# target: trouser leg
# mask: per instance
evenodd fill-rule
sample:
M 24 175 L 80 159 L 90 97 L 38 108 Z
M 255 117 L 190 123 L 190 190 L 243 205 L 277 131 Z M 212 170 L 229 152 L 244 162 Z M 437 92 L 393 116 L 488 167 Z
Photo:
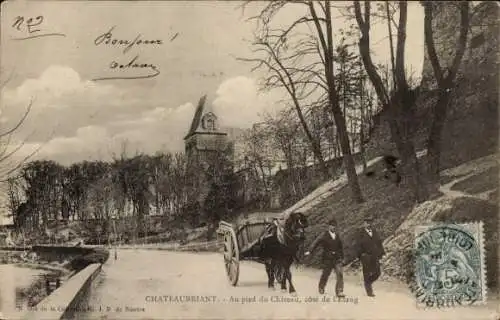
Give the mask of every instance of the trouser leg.
M 331 264 L 325 264 L 323 267 L 322 273 L 320 279 L 319 284 L 318 286 L 320 290 L 324 290 L 324 287 L 325 289 L 329 277 L 332 271 L 333 267 Z
M 370 257 L 369 256 L 365 256 L 361 258 L 362 267 L 363 271 L 364 285 L 367 295 L 371 295 L 373 294 L 372 283 L 372 278 L 373 268 Z
M 373 293 L 372 282 L 367 279 L 365 279 L 364 282 L 365 292 L 366 290 L 367 295 L 373 295 Z
M 344 289 L 343 270 L 342 265 L 341 263 L 337 263 L 335 266 L 336 282 L 336 288 L 335 286 L 336 294 L 338 295 L 342 294 Z
M 381 273 L 380 263 L 378 259 L 374 259 L 373 264 L 373 270 L 371 278 L 372 283 L 376 281 L 380 277 Z

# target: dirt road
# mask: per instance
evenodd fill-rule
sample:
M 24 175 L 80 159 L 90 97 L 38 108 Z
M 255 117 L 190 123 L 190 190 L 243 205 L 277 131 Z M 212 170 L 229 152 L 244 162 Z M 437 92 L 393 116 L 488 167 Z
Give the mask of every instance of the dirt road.
M 263 266 L 255 263 L 243 262 L 240 267 L 240 281 L 237 287 L 232 287 L 227 281 L 221 255 L 210 253 L 193 254 L 150 250 L 120 250 L 116 261 L 112 254 L 109 261 L 104 265 L 102 274 L 97 281 L 89 300 L 89 306 L 95 311 L 79 314 L 78 319 L 222 319 L 408 319 L 495 319 L 496 309 L 490 302 L 487 306 L 438 310 L 418 310 L 413 297 L 401 287 L 392 289 L 382 282 L 375 286 L 377 296 L 373 298 L 365 296 L 360 279 L 356 277 L 347 277 L 345 290 L 347 301 L 336 301 L 331 294 L 334 286 L 334 275 L 328 286 L 330 293 L 322 297 L 316 293 L 319 270 L 293 268 L 293 275 L 298 294 L 296 298 L 279 290 L 273 291 L 267 288 L 265 272 Z

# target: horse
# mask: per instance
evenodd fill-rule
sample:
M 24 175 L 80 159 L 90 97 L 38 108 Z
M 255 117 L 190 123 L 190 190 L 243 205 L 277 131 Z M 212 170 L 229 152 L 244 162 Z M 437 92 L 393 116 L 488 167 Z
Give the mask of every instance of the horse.
M 294 212 L 290 214 L 283 227 L 278 224 L 276 220 L 271 226 L 272 232 L 271 236 L 266 237 L 261 240 L 261 256 L 264 261 L 266 271 L 268 278 L 268 287 L 274 289 L 274 284 L 275 278 L 281 285 L 281 290 L 286 292 L 287 288 L 286 283 L 288 280 L 289 288 L 289 293 L 294 294 L 296 291 L 293 285 L 290 268 L 294 260 L 298 261 L 297 253 L 300 246 L 305 240 L 305 229 L 308 225 L 307 219 L 302 213 Z

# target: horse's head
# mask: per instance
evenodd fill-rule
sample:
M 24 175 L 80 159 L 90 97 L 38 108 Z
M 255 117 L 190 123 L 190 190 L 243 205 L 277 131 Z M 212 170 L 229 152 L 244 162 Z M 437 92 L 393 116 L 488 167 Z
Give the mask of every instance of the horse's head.
M 292 212 L 288 218 L 285 224 L 285 232 L 290 236 L 292 241 L 301 241 L 305 240 L 305 230 L 308 226 L 308 222 L 306 217 L 303 213 L 297 212 Z

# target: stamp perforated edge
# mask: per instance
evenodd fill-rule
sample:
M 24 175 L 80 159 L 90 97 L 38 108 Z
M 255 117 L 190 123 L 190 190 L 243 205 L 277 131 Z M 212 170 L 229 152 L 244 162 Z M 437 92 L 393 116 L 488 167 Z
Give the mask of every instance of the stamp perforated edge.
M 485 246 L 484 225 L 483 221 L 470 221 L 472 222 L 458 223 L 447 222 L 436 223 L 432 223 L 417 225 L 414 228 L 414 249 L 416 248 L 418 235 L 422 232 L 430 228 L 435 228 L 441 226 L 457 226 L 468 229 L 471 227 L 475 227 L 478 235 L 479 250 L 480 256 L 480 265 L 481 289 L 481 293 L 482 299 L 475 301 L 472 305 L 460 306 L 463 307 L 471 307 L 485 305 L 487 302 L 487 296 L 488 292 L 487 283 L 486 252 Z M 424 304 L 419 303 L 418 299 L 415 299 L 416 306 L 420 309 L 431 309 L 436 307 L 429 307 Z M 413 266 L 415 275 L 416 277 L 416 259 Z M 454 308 L 461 307 L 459 306 L 454 306 Z

